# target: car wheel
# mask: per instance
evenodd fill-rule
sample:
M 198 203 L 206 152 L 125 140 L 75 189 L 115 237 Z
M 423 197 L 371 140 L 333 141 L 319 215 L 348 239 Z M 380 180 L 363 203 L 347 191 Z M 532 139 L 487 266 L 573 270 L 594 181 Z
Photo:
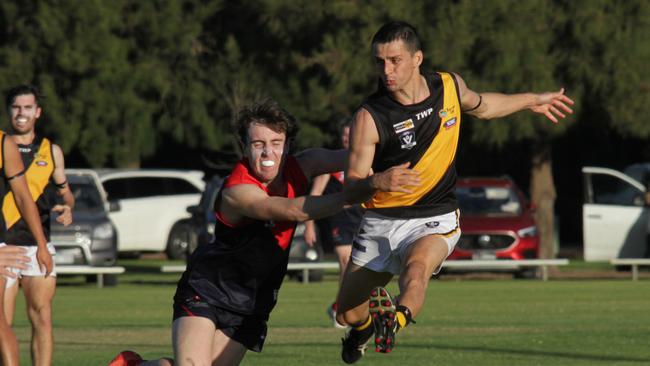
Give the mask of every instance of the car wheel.
M 185 222 L 182 221 L 175 224 L 172 228 L 170 232 L 167 244 L 166 253 L 169 259 L 186 259 L 189 249 L 191 229 L 189 225 Z

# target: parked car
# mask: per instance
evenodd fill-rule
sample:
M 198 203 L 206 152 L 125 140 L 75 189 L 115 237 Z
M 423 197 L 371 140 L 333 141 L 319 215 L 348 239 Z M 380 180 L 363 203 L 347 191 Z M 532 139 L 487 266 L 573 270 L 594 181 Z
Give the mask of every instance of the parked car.
M 165 252 L 170 259 L 184 258 L 187 252 L 187 241 L 182 238 L 183 232 L 182 227 L 190 216 L 186 210 L 187 206 L 198 203 L 205 185 L 203 178 L 203 172 L 186 170 L 144 170 L 99 170 L 98 174 L 110 202 L 119 202 L 122 209 L 118 212 L 111 212 L 110 216 L 116 227 L 119 235 L 118 248 L 119 253 L 137 254 L 144 252 Z
M 606 261 L 617 258 L 641 258 L 647 255 L 647 245 L 648 223 L 650 219 L 650 209 L 645 199 L 648 178 L 650 178 L 650 163 L 630 165 L 622 172 L 612 169 L 600 167 L 582 167 L 584 190 L 583 215 L 583 245 L 585 261 Z
M 187 211 L 191 213 L 191 217 L 188 221 L 184 223 L 190 229 L 186 236 L 188 242 L 189 254 L 199 245 L 207 245 L 213 240 L 216 220 L 214 212 L 215 202 L 224 179 L 218 176 L 213 176 L 208 183 L 202 195 L 198 205 L 192 205 L 187 207 Z M 298 223 L 296 229 L 290 250 L 290 262 L 315 262 L 322 261 L 323 255 L 322 248 L 318 247 L 314 248 L 309 247 L 305 242 L 303 236 L 304 228 L 304 224 Z M 312 281 L 318 281 L 323 278 L 323 270 L 311 270 L 308 277 Z M 288 275 L 301 281 L 302 279 L 302 271 L 289 271 Z
M 110 266 L 115 265 L 117 258 L 117 232 L 109 217 L 109 212 L 119 212 L 119 205 L 108 203 L 106 194 L 95 171 L 82 169 L 66 169 L 66 174 L 70 189 L 76 201 L 73 213 L 73 223 L 67 227 L 55 221 L 55 215 L 52 215 L 51 226 L 51 241 L 55 247 L 57 252 L 54 258 L 56 265 L 77 265 Z M 114 275 L 107 275 L 105 281 L 108 285 L 117 279 Z
M 539 237 L 533 214 L 532 206 L 521 191 L 511 179 L 507 177 L 497 178 L 462 178 L 458 179 L 456 190 L 461 213 L 460 217 L 461 237 L 454 250 L 448 259 L 531 259 L 538 258 L 539 252 Z

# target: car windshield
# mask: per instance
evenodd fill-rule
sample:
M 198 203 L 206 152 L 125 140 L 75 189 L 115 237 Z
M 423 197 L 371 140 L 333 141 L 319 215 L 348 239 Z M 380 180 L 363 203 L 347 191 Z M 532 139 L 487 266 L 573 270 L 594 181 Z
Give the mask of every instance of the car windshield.
M 456 193 L 461 211 L 461 214 L 478 215 L 521 215 L 522 205 L 515 191 L 507 187 L 486 186 L 480 187 L 456 187 Z
M 75 200 L 75 205 L 74 210 L 77 211 L 96 212 L 105 210 L 104 204 L 99 191 L 95 185 L 89 182 L 70 182 L 70 188 Z

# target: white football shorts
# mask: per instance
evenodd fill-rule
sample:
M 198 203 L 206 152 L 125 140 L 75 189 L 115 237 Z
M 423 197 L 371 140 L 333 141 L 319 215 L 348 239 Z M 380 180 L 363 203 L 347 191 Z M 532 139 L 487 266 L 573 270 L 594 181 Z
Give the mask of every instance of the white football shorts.
M 37 246 L 19 246 L 26 249 L 25 255 L 29 257 L 29 262 L 25 264 L 29 267 L 26 269 L 8 268 L 9 270 L 17 275 L 17 278 L 6 278 L 6 283 L 5 288 L 8 288 L 12 286 L 16 283 L 18 279 L 24 276 L 44 276 L 45 272 L 40 269 L 36 258 Z M 52 256 L 53 266 L 53 270 L 50 276 L 56 277 L 56 266 L 54 263 L 54 257 L 56 253 L 55 248 L 52 243 L 48 243 L 47 248 L 49 252 Z M 7 245 L 4 243 L 0 243 L 0 248 Z
M 354 240 L 351 257 L 353 263 L 376 272 L 389 272 L 395 274 L 400 274 L 402 267 L 402 262 L 409 246 L 421 238 L 430 235 L 437 235 L 444 239 L 448 248 L 447 256 L 452 252 L 460 237 L 461 232 L 459 224 L 459 210 L 434 217 L 401 219 L 383 216 L 372 211 L 366 211 Z M 439 266 L 432 274 L 437 274 L 440 270 Z

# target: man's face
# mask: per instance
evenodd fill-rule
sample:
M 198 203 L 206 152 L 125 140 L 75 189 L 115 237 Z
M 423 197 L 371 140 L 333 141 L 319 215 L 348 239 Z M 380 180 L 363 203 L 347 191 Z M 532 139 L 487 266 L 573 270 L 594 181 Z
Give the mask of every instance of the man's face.
M 380 43 L 374 45 L 374 52 L 375 62 L 380 77 L 386 88 L 391 92 L 395 92 L 404 88 L 415 77 L 419 75 L 419 67 L 422 61 L 422 52 L 418 51 L 411 53 L 402 40 L 398 40 L 388 43 Z
M 248 141 L 244 151 L 254 175 L 263 183 L 269 183 L 276 177 L 283 162 L 286 140 L 286 134 L 283 132 L 276 132 L 269 128 L 265 125 L 257 123 L 253 123 L 249 126 L 248 133 Z
M 18 95 L 9 107 L 9 112 L 10 114 L 13 131 L 19 134 L 24 134 L 33 132 L 36 121 L 40 116 L 41 112 L 41 108 L 37 105 L 35 97 L 33 94 L 28 94 L 24 95 Z

